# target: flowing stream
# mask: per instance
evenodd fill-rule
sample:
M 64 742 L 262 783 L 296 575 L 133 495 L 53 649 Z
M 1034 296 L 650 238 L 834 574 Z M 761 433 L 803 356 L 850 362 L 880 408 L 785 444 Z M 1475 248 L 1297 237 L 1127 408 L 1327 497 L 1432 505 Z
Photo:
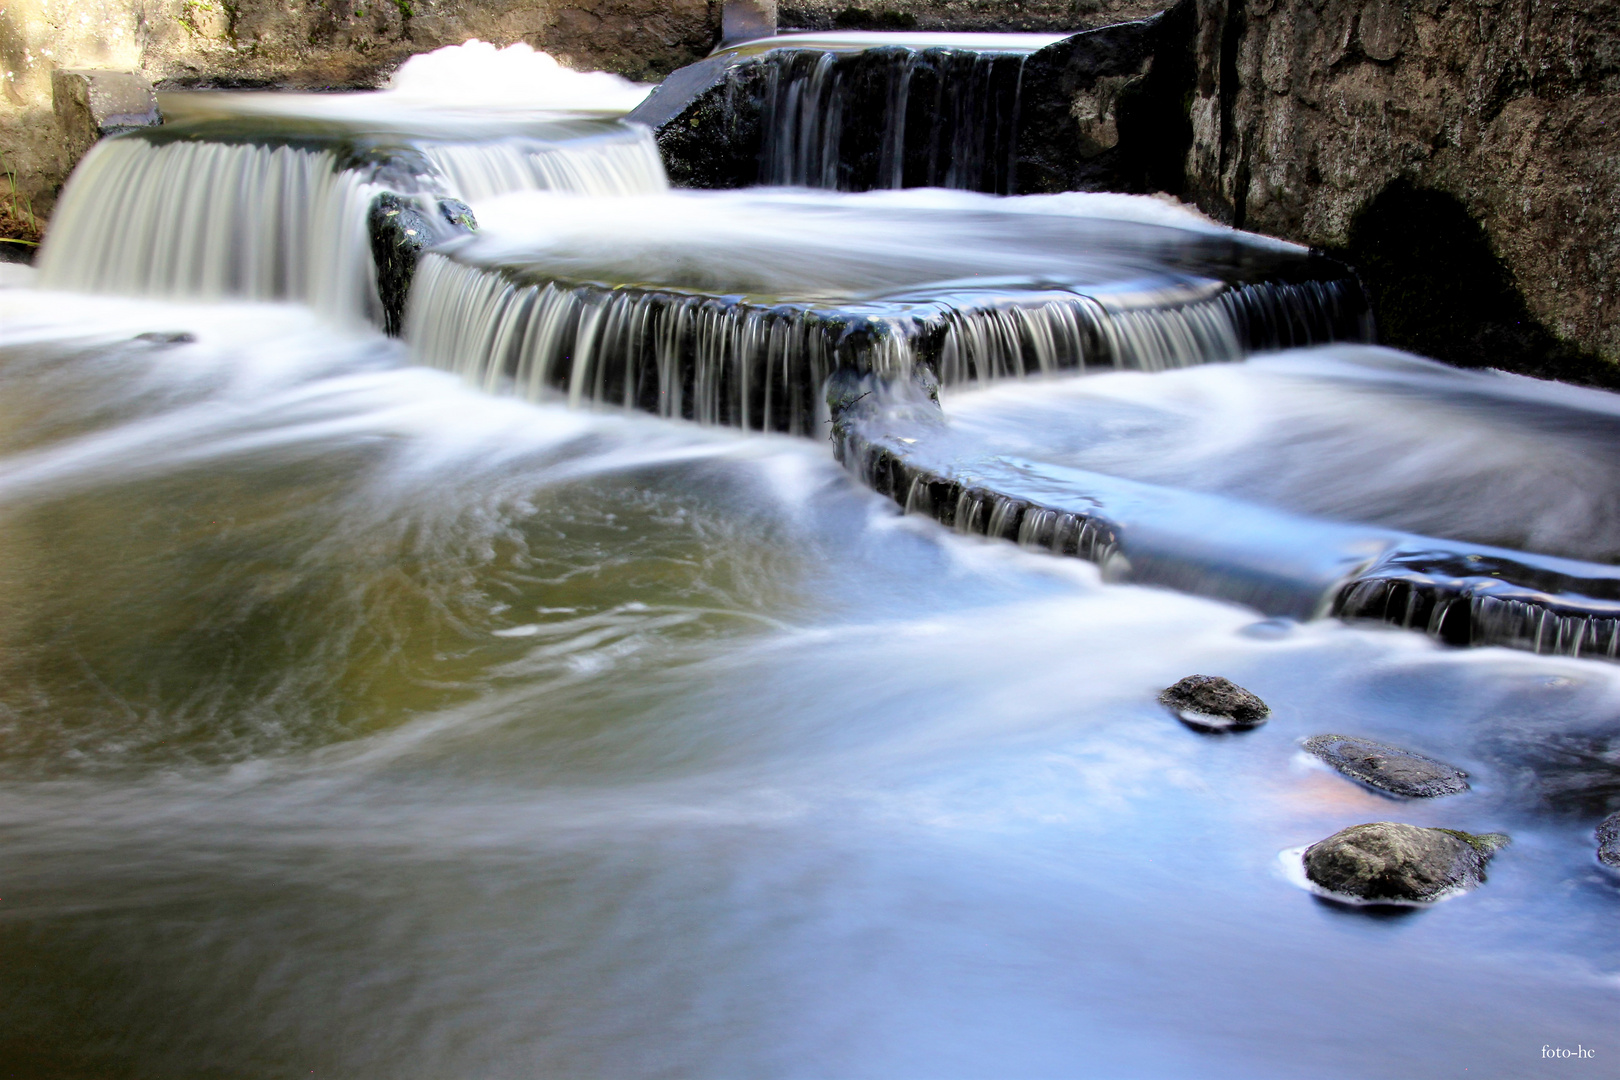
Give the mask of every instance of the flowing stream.
M 1461 649 L 1397 626 L 1324 617 L 1335 590 L 1393 543 L 1499 554 L 1606 582 L 1620 555 L 1619 409 L 1613 394 L 1443 366 L 1376 347 L 1353 279 L 1290 246 L 1231 232 L 1161 200 L 1120 196 L 668 190 L 646 132 L 615 120 L 636 95 L 598 83 L 476 125 L 423 97 L 456 76 L 383 95 L 176 98 L 171 132 L 106 141 L 78 169 L 36 271 L 0 276 L 0 1061 L 21 1077 L 1225 1077 L 1546 1076 L 1542 1046 L 1593 1048 L 1600 1073 L 1620 1055 L 1620 880 L 1593 859 L 1592 826 L 1620 804 L 1620 665 L 1523 641 Z M 1481 889 L 1426 910 L 1349 909 L 1296 888 L 1278 854 L 1379 819 L 1512 835 Z M 848 431 L 913 463 L 1029 500 L 1114 516 L 1125 562 L 1065 558 L 902 508 L 830 440 L 840 377 L 881 405 Z M 401 340 L 381 333 L 365 208 L 379 191 L 469 201 L 481 227 L 423 256 Z M 1424 803 L 1390 800 L 1311 763 L 1298 742 L 1324 732 L 1371 736 L 1443 758 L 1470 773 L 1469 793 Z M 1199 735 L 1156 703 L 1158 690 L 1193 672 L 1226 675 L 1267 699 L 1272 721 L 1242 736 Z

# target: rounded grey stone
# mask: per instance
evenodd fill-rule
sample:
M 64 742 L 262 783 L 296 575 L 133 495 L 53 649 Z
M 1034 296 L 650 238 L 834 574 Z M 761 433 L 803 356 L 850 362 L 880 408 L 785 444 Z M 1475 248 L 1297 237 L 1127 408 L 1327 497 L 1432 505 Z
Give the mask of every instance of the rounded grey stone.
M 1304 854 L 1305 875 L 1314 884 L 1331 893 L 1366 901 L 1424 903 L 1482 884 L 1486 864 L 1497 849 L 1508 844 L 1508 838 L 1499 834 L 1475 835 L 1447 829 L 1427 828 L 1392 822 L 1376 822 L 1349 827 L 1307 848 Z
M 1620 870 L 1620 810 L 1603 819 L 1595 833 L 1598 844 L 1597 856 L 1601 863 Z
M 1220 676 L 1191 675 L 1163 690 L 1158 701 L 1191 726 L 1202 729 L 1250 728 L 1263 723 L 1270 716 L 1270 709 L 1258 696 Z
M 1460 793 L 1469 789 L 1464 771 L 1425 755 L 1368 739 L 1334 734 L 1323 734 L 1305 740 L 1303 748 L 1345 776 L 1390 794 L 1415 798 L 1431 798 Z

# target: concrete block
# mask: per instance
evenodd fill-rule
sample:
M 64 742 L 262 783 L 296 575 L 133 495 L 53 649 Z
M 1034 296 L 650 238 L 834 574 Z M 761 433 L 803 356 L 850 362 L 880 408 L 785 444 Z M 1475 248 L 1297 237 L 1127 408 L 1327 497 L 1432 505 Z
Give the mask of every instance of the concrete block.
M 88 69 L 56 69 L 52 74 L 53 108 L 70 154 L 75 160 L 100 138 L 128 129 L 159 124 L 162 120 L 152 86 L 142 76 L 133 73 Z

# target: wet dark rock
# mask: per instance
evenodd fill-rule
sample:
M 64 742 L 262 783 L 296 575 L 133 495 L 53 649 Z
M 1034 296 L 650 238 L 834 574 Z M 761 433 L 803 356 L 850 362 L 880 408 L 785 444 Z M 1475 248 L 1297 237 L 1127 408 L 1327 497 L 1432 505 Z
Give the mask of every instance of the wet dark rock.
M 1464 771 L 1424 755 L 1372 740 L 1350 736 L 1326 734 L 1312 737 L 1303 744 L 1305 750 L 1346 776 L 1388 793 L 1413 798 L 1432 798 L 1459 793 L 1469 788 Z
M 1154 17 L 1102 27 L 1076 35 L 1032 54 L 1023 65 L 1016 142 L 1017 167 L 1014 189 L 1021 193 L 1058 192 L 1067 190 L 1181 192 L 1187 151 L 1194 137 L 1185 103 L 1195 83 L 1191 47 L 1197 17 L 1192 3 L 1184 3 Z
M 439 200 L 438 207 L 441 215 L 449 225 L 459 230 L 472 231 L 477 229 L 477 222 L 472 210 L 466 203 L 455 199 L 445 198 Z
M 193 333 L 181 331 L 173 332 L 147 332 L 136 335 L 134 340 L 161 348 L 194 343 L 197 339 Z
M 1220 676 L 1193 675 L 1185 678 L 1160 693 L 1159 701 L 1191 726 L 1203 729 L 1251 728 L 1262 723 L 1270 716 L 1269 707 L 1256 695 Z
M 1601 822 L 1595 833 L 1598 844 L 1597 857 L 1601 863 L 1620 870 L 1620 811 L 1610 815 Z
M 1377 822 L 1351 826 L 1309 847 L 1304 854 L 1305 875 L 1313 884 L 1335 895 L 1371 902 L 1428 903 L 1477 886 L 1485 880 L 1485 866 L 1496 851 L 1510 841 L 1502 834 L 1475 835 L 1454 830 L 1429 828 L 1389 822 Z
M 717 189 L 745 187 L 758 182 L 763 139 L 760 105 L 774 69 L 758 59 L 722 54 L 685 67 L 668 76 L 626 119 L 653 128 L 671 182 L 678 187 Z
M 452 199 L 438 199 L 436 214 L 424 209 L 419 201 L 387 191 L 374 199 L 368 215 L 368 226 L 376 271 L 378 295 L 383 307 L 385 332 L 396 337 L 402 330 L 405 307 L 414 273 L 423 251 L 447 239 L 472 232 L 477 226 L 471 210 L 465 203 Z

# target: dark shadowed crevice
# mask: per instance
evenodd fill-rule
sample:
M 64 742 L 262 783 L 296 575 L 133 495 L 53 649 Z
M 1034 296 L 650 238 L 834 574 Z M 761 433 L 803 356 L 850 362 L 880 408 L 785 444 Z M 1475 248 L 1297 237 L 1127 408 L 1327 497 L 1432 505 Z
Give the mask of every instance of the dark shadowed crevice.
M 1485 231 L 1456 197 L 1399 178 L 1385 188 L 1353 218 L 1348 245 L 1337 254 L 1360 272 L 1384 343 L 1467 368 L 1492 367 L 1542 378 L 1620 389 L 1620 369 L 1593 353 L 1558 337 L 1531 313 L 1508 268 L 1496 254 Z
M 1219 92 L 1220 108 L 1220 152 L 1217 175 L 1220 180 L 1226 176 L 1235 154 L 1244 154 L 1236 132 L 1236 104 L 1240 83 L 1237 60 L 1240 46 L 1247 28 L 1246 0 L 1228 0 L 1222 30 L 1219 64 L 1220 68 Z M 1241 160 L 1238 164 L 1232 192 L 1230 224 L 1239 229 L 1245 226 L 1248 179 L 1247 160 Z
M 1197 10 L 1191 0 L 1184 0 L 1166 11 L 1157 21 L 1153 59 L 1146 76 L 1124 88 L 1116 108 L 1121 145 L 1131 159 L 1127 167 L 1136 190 L 1184 195 L 1187 187 L 1186 163 L 1193 140 L 1190 106 L 1198 76 L 1195 49 Z

